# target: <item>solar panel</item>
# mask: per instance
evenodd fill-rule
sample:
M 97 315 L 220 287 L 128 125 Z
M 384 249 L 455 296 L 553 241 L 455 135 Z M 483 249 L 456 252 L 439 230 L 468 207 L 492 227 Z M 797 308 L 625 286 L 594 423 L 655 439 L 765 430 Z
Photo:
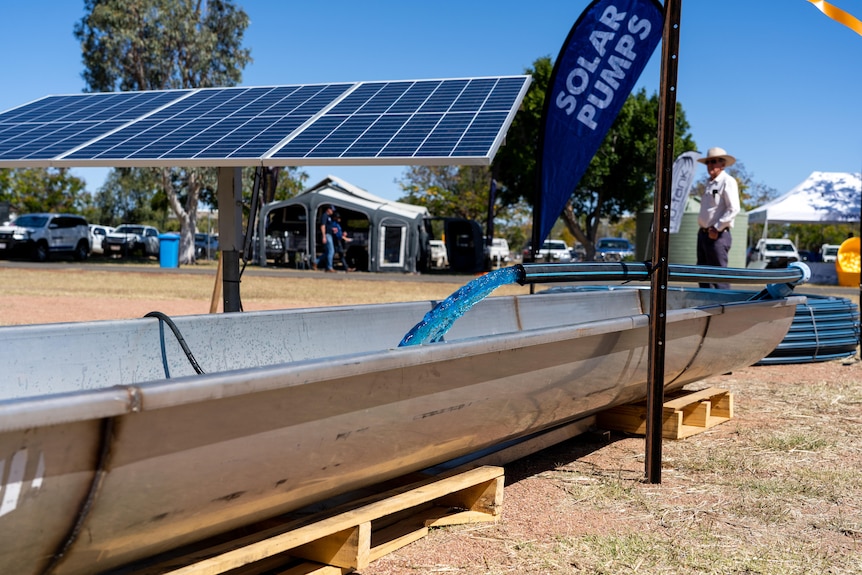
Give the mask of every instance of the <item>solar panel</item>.
M 530 83 L 530 76 L 497 77 L 226 88 L 49 96 L 0 114 L 0 167 L 77 166 L 162 166 L 331 165 L 488 164 L 496 152 Z

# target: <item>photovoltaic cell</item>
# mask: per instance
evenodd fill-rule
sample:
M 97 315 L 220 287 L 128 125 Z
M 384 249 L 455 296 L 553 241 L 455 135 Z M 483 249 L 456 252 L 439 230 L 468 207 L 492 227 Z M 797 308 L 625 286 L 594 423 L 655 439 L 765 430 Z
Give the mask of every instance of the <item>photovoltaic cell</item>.
M 529 86 L 529 76 L 501 77 L 227 88 L 50 96 L 0 114 L 0 167 L 34 165 L 78 166 L 249 165 L 458 163 L 489 163 Z
M 49 96 L 0 115 L 0 161 L 7 159 L 42 160 L 55 158 L 70 150 L 100 137 L 162 106 L 181 98 L 189 91 L 154 92 L 87 94 L 69 96 Z
M 305 133 L 274 153 L 272 157 L 299 159 L 326 158 L 405 159 L 442 159 L 480 157 L 488 155 L 500 141 L 501 131 L 522 97 L 526 83 L 524 77 L 436 80 L 365 85 L 330 110 Z

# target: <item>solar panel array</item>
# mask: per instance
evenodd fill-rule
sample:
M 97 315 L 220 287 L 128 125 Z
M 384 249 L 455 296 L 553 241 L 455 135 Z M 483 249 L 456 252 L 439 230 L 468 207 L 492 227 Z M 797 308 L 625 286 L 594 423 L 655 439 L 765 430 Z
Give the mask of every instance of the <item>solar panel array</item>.
M 529 85 L 530 76 L 500 77 L 204 89 L 49 96 L 0 114 L 0 167 L 79 166 L 162 166 L 331 165 L 488 164 L 493 158 Z

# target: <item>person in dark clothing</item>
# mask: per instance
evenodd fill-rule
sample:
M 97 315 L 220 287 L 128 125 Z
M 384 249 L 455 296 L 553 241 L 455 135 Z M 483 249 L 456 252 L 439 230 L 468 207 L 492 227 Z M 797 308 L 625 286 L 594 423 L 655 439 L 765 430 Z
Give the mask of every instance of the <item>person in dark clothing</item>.
M 335 210 L 333 205 L 327 205 L 320 219 L 320 228 L 323 247 L 323 251 L 313 267 L 315 269 L 322 269 L 326 272 L 334 272 L 333 265 L 333 259 L 335 251 L 335 243 L 333 235 L 332 216 Z
M 341 225 L 341 217 L 339 213 L 335 212 L 332 218 L 332 225 L 333 243 L 335 252 L 339 257 L 339 259 L 345 271 L 354 271 L 354 268 L 348 264 L 346 244 L 352 241 L 343 229 Z

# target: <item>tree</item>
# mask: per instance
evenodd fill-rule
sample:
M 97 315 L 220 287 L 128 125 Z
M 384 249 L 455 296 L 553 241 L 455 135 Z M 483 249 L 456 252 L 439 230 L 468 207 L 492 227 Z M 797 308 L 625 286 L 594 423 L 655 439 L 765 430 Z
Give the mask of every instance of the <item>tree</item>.
M 655 181 L 659 98 L 656 94 L 648 98 L 644 89 L 628 97 L 616 119 L 564 209 L 562 216 L 567 228 L 574 237 L 584 245 L 588 258 L 593 257 L 600 221 L 607 218 L 612 224 L 625 215 L 638 212 L 648 206 L 653 197 Z M 494 162 L 505 190 L 506 199 L 522 198 L 532 203 L 538 188 L 538 165 L 536 153 L 538 149 L 543 105 L 552 69 L 551 58 L 545 57 L 534 61 L 533 69 L 525 71 L 533 75 L 533 82 L 527 97 L 507 136 L 507 143 L 499 152 Z M 674 157 L 684 152 L 696 149 L 681 104 L 677 103 L 676 110 L 674 142 Z
M 0 202 L 8 202 L 10 211 L 15 213 L 50 212 L 83 213 L 87 206 L 87 197 L 85 193 L 85 182 L 79 178 L 70 174 L 67 168 L 22 168 L 20 169 L 0 169 Z
M 243 34 L 249 22 L 248 15 L 229 0 L 85 0 L 85 15 L 75 27 L 74 34 L 81 41 L 85 70 L 83 75 L 89 91 L 180 89 L 235 85 L 241 81 L 241 71 L 251 59 L 249 50 L 242 47 Z M 202 190 L 214 183 L 216 177 L 212 169 L 159 169 L 159 179 L 168 204 L 180 222 L 180 263 L 194 262 L 194 238 L 199 201 Z
M 485 222 L 487 215 L 491 176 L 488 168 L 479 166 L 430 166 L 420 165 L 407 168 L 399 185 L 406 194 L 398 201 L 424 206 L 435 216 L 464 218 Z
M 304 190 L 308 176 L 306 172 L 295 166 L 277 168 L 277 184 L 275 193 L 265 201 L 282 201 L 296 196 Z M 217 189 L 213 186 L 208 186 L 201 190 L 201 201 L 217 209 L 218 205 Z M 242 174 L 244 194 L 249 196 L 253 188 L 256 168 L 243 168 Z M 263 196 L 263 182 L 261 182 L 261 203 L 265 200 Z
M 436 217 L 448 217 L 474 220 L 480 223 L 484 228 L 487 222 L 492 172 L 487 166 L 430 166 L 420 165 L 408 167 L 400 180 L 399 185 L 405 194 L 399 201 L 424 206 Z M 504 237 L 513 245 L 522 245 L 526 236 L 524 229 L 526 210 L 523 202 L 505 203 L 498 197 L 494 199 L 493 214 L 495 225 L 495 236 Z
M 121 168 L 110 171 L 104 183 L 94 196 L 91 210 L 87 217 L 92 221 L 115 227 L 121 223 L 139 223 L 164 227 L 161 222 L 163 218 L 159 211 L 164 212 L 167 208 L 158 209 L 158 202 L 153 202 L 159 194 L 161 186 L 157 171 L 133 168 Z
M 522 200 L 532 205 L 538 184 L 538 172 L 537 152 L 539 145 L 542 117 L 546 90 L 550 82 L 553 67 L 550 57 L 545 56 L 536 60 L 532 69 L 526 69 L 525 73 L 532 75 L 532 83 L 511 126 L 506 135 L 505 143 L 498 152 L 492 165 L 498 177 L 500 187 L 499 196 L 507 205 Z
M 290 166 L 280 168 L 278 172 L 277 186 L 272 201 L 283 201 L 295 197 L 305 189 L 308 176 L 306 172 L 297 167 Z

